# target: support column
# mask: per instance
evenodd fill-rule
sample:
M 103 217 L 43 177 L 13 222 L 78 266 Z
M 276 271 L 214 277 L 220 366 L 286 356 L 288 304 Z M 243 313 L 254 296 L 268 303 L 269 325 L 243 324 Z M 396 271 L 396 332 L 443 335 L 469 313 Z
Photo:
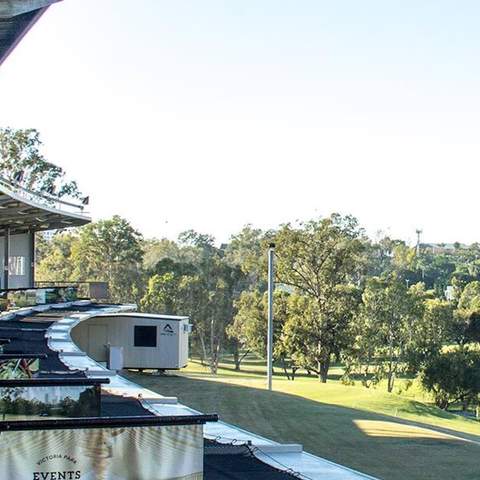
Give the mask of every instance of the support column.
M 29 281 L 31 287 L 35 287 L 35 231 L 30 231 L 30 239 L 29 237 L 30 245 L 30 277 Z
M 9 279 L 9 259 L 10 247 L 9 249 L 10 243 L 10 228 L 7 227 L 5 230 L 4 253 L 3 277 L 3 287 L 4 289 L 8 289 Z

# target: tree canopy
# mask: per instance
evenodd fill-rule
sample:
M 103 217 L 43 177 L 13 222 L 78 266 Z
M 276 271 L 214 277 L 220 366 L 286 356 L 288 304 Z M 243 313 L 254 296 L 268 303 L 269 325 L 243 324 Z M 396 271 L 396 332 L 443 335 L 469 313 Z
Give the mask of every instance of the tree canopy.
M 80 192 L 75 181 L 66 181 L 64 169 L 46 160 L 41 152 L 41 143 L 39 131 L 32 129 L 22 129 L 0 128 L 0 176 L 12 182 L 20 183 L 23 187 L 34 191 L 46 193 L 60 198 L 65 196 L 80 197 Z

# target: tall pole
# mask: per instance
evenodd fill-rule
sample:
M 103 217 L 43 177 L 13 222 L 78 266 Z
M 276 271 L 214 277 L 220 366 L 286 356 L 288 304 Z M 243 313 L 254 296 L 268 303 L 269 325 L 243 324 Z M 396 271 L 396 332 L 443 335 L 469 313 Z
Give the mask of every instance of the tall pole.
M 269 246 L 268 255 L 268 324 L 267 347 L 267 378 L 268 390 L 272 391 L 273 363 L 273 303 L 274 281 L 274 262 L 275 244 L 272 242 Z
M 422 231 L 421 229 L 417 229 L 416 232 L 417 236 L 416 251 L 416 255 L 419 256 L 420 254 L 420 243 Z
M 3 289 L 8 289 L 9 285 L 9 264 L 10 242 L 10 229 L 8 226 L 5 230 L 4 245 L 4 253 L 3 276 Z

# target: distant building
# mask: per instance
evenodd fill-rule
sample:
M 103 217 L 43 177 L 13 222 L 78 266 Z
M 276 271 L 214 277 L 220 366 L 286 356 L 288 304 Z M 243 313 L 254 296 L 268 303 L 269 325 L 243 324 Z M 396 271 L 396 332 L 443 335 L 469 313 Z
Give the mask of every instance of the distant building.
M 454 243 L 422 243 L 420 246 L 420 250 L 429 252 L 433 254 L 452 253 L 459 249 L 466 248 L 467 245 L 456 242 Z
M 453 301 L 455 297 L 454 287 L 452 286 L 447 286 L 444 292 L 445 298 L 449 301 Z

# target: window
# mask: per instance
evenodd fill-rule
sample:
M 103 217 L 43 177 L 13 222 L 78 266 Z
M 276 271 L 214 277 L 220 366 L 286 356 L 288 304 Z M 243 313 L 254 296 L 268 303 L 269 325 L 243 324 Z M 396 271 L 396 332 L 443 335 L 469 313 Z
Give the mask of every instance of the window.
M 9 258 L 9 275 L 14 276 L 18 276 L 25 275 L 25 260 L 26 260 L 24 256 L 12 256 L 10 257 Z
M 134 326 L 134 347 L 157 347 L 157 326 Z

